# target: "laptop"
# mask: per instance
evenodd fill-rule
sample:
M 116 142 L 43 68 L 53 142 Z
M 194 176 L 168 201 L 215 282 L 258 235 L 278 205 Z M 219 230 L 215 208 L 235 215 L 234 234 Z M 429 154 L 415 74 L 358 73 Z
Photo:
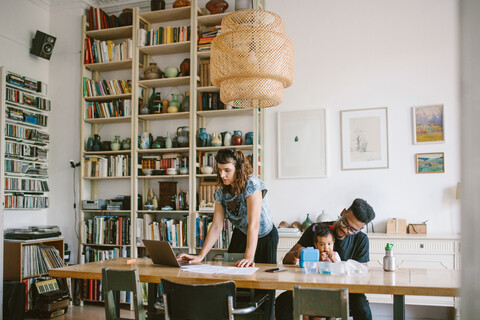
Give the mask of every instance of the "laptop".
M 179 262 L 176 258 L 176 256 L 169 242 L 168 241 L 154 240 L 150 240 L 142 239 L 143 242 L 147 250 L 150 257 L 155 265 L 178 267 L 189 265 L 188 261 L 184 262 Z

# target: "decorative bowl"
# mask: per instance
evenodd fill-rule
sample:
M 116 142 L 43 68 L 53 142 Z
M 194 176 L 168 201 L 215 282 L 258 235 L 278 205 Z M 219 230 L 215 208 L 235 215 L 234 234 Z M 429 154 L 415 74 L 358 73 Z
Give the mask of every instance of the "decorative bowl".
M 178 170 L 175 168 L 167 168 L 166 173 L 168 175 L 174 175 L 178 174 Z
M 153 169 L 142 169 L 142 173 L 143 172 L 145 176 L 151 176 L 153 171 Z
M 179 171 L 181 175 L 182 174 L 188 174 L 188 167 L 181 167 Z
M 150 210 L 150 211 L 154 209 L 154 205 L 152 204 L 146 204 L 145 207 L 146 210 Z
M 201 167 L 201 172 L 204 174 L 212 174 L 213 172 L 213 168 L 210 166 L 205 166 Z

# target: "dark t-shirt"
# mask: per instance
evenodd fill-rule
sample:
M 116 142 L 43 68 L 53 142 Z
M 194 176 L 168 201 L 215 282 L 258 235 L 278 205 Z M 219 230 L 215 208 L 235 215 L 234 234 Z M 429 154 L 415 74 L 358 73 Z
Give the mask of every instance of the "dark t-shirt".
M 360 232 L 353 235 L 346 236 L 343 240 L 335 239 L 334 247 L 334 251 L 338 252 L 339 255 L 343 262 L 349 260 L 347 259 L 352 259 L 357 261 L 363 263 L 369 262 L 369 242 L 368 237 L 364 232 Z M 301 246 L 306 247 L 314 247 L 313 237 L 313 233 L 312 229 L 315 224 L 311 224 L 304 232 L 298 242 Z M 328 222 L 329 225 L 331 225 L 335 222 Z

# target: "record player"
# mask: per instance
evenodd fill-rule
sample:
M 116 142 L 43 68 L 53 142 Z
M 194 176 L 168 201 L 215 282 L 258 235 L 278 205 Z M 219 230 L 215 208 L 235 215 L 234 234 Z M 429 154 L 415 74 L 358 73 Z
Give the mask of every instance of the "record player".
M 4 231 L 4 238 L 12 240 L 27 240 L 45 238 L 57 237 L 61 235 L 61 233 L 58 226 L 30 226 L 26 228 L 9 228 Z

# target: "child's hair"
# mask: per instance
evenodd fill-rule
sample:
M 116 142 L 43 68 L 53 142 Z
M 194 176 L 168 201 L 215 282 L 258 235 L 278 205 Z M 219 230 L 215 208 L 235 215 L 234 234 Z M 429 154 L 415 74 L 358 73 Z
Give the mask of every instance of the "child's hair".
M 313 235 L 313 239 L 314 243 L 317 243 L 317 237 L 325 237 L 331 234 L 333 241 L 335 241 L 335 237 L 333 232 L 330 228 L 330 225 L 327 223 L 317 223 L 312 227 Z

